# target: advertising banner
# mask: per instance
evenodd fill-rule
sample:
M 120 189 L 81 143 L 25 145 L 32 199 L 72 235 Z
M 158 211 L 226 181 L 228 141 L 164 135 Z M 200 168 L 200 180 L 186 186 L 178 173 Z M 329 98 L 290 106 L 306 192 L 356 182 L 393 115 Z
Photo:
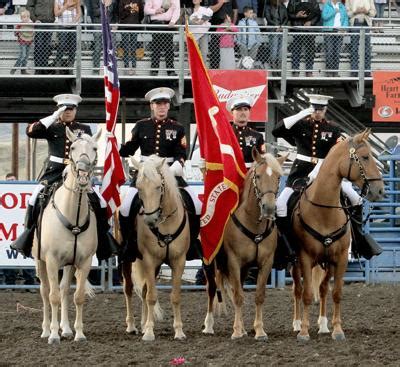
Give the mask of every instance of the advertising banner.
M 373 122 L 400 122 L 400 71 L 375 71 L 373 74 L 373 93 L 375 97 L 375 105 L 373 109 Z

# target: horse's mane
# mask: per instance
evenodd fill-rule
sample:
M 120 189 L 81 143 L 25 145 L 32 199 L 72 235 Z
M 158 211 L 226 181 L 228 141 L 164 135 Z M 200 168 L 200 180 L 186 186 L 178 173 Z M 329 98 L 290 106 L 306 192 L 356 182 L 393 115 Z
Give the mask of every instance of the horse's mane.
M 142 164 L 138 174 L 138 178 L 144 176 L 151 181 L 155 181 L 159 176 L 157 169 L 162 161 L 163 159 L 156 155 L 151 155 L 145 163 L 146 164 Z M 175 177 L 170 170 L 168 164 L 164 162 L 164 163 L 161 167 L 160 171 L 164 177 L 166 189 L 172 195 L 173 195 L 176 202 L 180 202 L 181 198 L 177 183 Z

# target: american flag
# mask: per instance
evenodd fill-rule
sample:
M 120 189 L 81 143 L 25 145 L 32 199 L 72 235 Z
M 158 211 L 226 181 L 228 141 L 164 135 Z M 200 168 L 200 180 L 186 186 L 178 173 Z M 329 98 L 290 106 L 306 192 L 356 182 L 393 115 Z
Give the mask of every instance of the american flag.
M 125 176 L 121 160 L 118 149 L 116 137 L 114 135 L 119 104 L 120 97 L 120 93 L 115 52 L 112 41 L 112 37 L 106 9 L 102 1 L 100 1 L 101 16 L 102 22 L 103 56 L 104 64 L 104 75 L 105 97 L 107 140 L 105 156 L 103 181 L 101 191 L 102 195 L 107 203 L 108 217 L 110 218 L 115 211 L 120 205 L 120 197 L 119 188 L 125 181 Z

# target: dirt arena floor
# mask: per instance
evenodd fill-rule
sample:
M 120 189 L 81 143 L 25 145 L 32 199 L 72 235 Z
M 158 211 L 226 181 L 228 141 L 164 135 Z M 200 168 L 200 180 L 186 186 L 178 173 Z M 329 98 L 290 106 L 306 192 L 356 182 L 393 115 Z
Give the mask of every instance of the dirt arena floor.
M 216 319 L 215 336 L 206 336 L 201 333 L 206 307 L 206 296 L 204 292 L 183 292 L 183 322 L 187 340 L 182 342 L 173 340 L 171 309 L 167 290 L 158 292 L 165 312 L 164 320 L 155 325 L 156 342 L 142 342 L 140 336 L 126 334 L 124 300 L 122 294 L 99 294 L 87 302 L 84 313 L 85 332 L 88 341 L 80 344 L 70 340 L 62 340 L 59 346 L 49 346 L 46 339 L 40 339 L 42 317 L 41 312 L 41 299 L 39 293 L 0 291 L 0 366 L 16 365 L 21 366 L 63 365 L 74 366 L 115 366 L 120 365 L 169 366 L 174 358 L 182 357 L 183 365 L 204 366 L 400 366 L 400 286 L 351 284 L 345 286 L 342 318 L 346 341 L 334 342 L 329 335 L 317 336 L 317 325 L 318 307 L 314 304 L 312 312 L 311 340 L 307 343 L 299 343 L 291 329 L 292 315 L 291 288 L 268 290 L 264 316 L 265 328 L 269 338 L 268 342 L 255 342 L 252 331 L 254 292 L 246 291 L 245 324 L 250 334 L 241 340 L 231 341 L 233 314 Z M 139 299 L 135 298 L 135 314 L 139 316 Z M 74 309 L 71 304 L 71 317 Z M 20 305 L 17 311 L 17 301 Z

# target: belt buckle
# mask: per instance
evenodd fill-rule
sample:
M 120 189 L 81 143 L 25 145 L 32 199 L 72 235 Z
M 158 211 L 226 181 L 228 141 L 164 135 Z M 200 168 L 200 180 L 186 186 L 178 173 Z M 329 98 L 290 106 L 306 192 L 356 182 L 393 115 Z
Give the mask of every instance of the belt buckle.
M 70 163 L 70 159 L 66 158 L 63 159 L 63 164 L 68 165 Z
M 311 163 L 316 164 L 318 163 L 318 158 L 314 157 L 311 157 Z

